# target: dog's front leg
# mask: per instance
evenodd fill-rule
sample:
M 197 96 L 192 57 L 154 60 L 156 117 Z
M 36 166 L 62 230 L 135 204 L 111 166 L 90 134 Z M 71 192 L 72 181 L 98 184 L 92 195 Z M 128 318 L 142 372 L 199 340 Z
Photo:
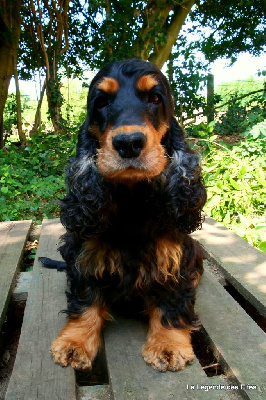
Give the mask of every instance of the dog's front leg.
M 107 314 L 106 310 L 102 310 L 98 305 L 95 304 L 85 309 L 82 314 L 77 317 L 70 317 L 67 323 L 58 336 L 52 343 L 51 348 L 52 355 L 55 362 L 64 366 L 70 365 L 74 368 L 79 369 L 91 369 L 93 360 L 94 360 L 98 352 L 101 342 L 100 336 L 104 320 Z
M 142 354 L 145 362 L 153 367 L 153 368 L 162 372 L 168 371 L 175 371 L 184 369 L 187 363 L 191 363 L 194 358 L 194 354 L 191 343 L 191 339 L 189 330 L 184 328 L 179 329 L 172 327 L 167 328 L 163 327 L 161 322 L 162 312 L 159 308 L 155 308 L 150 312 L 149 327 L 147 341 L 142 350 Z

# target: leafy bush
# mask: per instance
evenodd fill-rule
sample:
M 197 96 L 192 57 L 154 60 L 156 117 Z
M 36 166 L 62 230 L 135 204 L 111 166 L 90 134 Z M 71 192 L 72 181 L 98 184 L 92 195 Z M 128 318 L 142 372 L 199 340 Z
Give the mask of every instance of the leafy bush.
M 233 230 L 253 245 L 265 251 L 265 237 L 266 229 L 264 205 L 266 190 L 266 184 L 264 172 L 265 164 L 265 155 L 266 146 L 265 141 L 266 131 L 264 122 L 246 132 L 246 136 L 239 144 L 234 146 L 219 142 L 216 135 L 209 135 L 213 130 L 213 124 L 210 126 L 201 125 L 196 133 L 196 127 L 193 134 L 197 133 L 198 138 L 196 147 L 200 148 L 203 155 L 203 171 L 208 194 L 208 200 L 205 207 L 205 211 L 211 216 Z
M 266 99 L 262 92 L 256 93 L 253 94 L 244 98 L 239 97 L 240 92 L 236 91 L 229 95 L 228 99 L 229 97 L 227 108 L 222 111 L 219 116 L 219 119 L 216 123 L 214 129 L 216 133 L 228 135 L 235 135 L 240 134 L 244 132 L 251 127 L 256 124 L 263 121 L 266 116 L 266 112 L 265 103 Z
M 32 219 L 36 221 L 40 221 L 44 218 L 48 218 L 59 215 L 59 209 L 57 203 L 57 199 L 61 197 L 64 190 L 64 168 L 67 163 L 68 158 L 73 154 L 74 147 L 73 142 L 70 136 L 49 135 L 39 131 L 26 148 L 19 148 L 12 146 L 5 150 L 0 150 L 0 220 L 9 220 Z
M 3 117 L 4 127 L 5 134 L 8 136 L 11 134 L 12 128 L 13 126 L 17 124 L 17 107 L 16 94 L 14 93 L 10 93 L 12 94 L 9 94 L 5 105 Z M 21 94 L 21 111 L 23 112 L 29 108 L 29 96 Z
M 241 106 L 239 102 L 232 102 L 229 106 L 226 112 L 220 117 L 220 121 L 217 122 L 215 126 L 215 131 L 218 133 L 227 135 L 232 134 L 238 134 L 244 132 L 247 128 L 247 112 L 246 107 Z

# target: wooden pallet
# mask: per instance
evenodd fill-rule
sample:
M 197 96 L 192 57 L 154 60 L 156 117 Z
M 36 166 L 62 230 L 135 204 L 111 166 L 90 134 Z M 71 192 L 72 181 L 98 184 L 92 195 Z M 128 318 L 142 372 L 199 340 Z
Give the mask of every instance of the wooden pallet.
M 60 259 L 57 249 L 58 239 L 64 231 L 58 220 L 44 220 L 31 281 L 27 297 L 27 301 L 16 359 L 5 397 L 6 400 L 90 400 L 126 400 L 199 399 L 266 399 L 266 375 L 265 370 L 266 339 L 263 331 L 223 287 L 219 281 L 227 280 L 263 318 L 266 304 L 265 293 L 266 277 L 265 256 L 261 253 L 211 219 L 207 219 L 203 230 L 193 236 L 203 244 L 207 256 L 205 274 L 199 286 L 196 306 L 204 328 L 205 337 L 218 361 L 224 369 L 223 375 L 208 378 L 198 360 L 184 370 L 176 373 L 160 373 L 145 364 L 141 355 L 141 348 L 145 341 L 147 327 L 145 323 L 129 319 L 119 319 L 106 325 L 103 335 L 104 347 L 101 357 L 100 370 L 106 364 L 108 371 L 108 382 L 91 386 L 78 384 L 76 374 L 71 367 L 63 368 L 53 363 L 49 350 L 51 341 L 58 333 L 65 323 L 65 315 L 58 312 L 66 307 L 66 300 L 65 296 L 66 280 L 65 274 L 52 270 L 44 269 L 38 261 L 38 257 L 45 256 L 55 259 Z M 0 223 L 0 301 L 1 324 L 3 323 L 12 288 L 31 222 Z M 219 268 L 219 280 L 210 272 L 215 268 Z M 201 346 L 206 346 L 205 339 Z

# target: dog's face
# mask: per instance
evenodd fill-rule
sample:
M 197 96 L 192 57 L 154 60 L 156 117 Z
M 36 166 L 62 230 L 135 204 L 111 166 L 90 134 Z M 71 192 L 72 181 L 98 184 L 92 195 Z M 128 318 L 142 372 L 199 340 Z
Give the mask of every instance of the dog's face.
M 138 181 L 156 176 L 163 171 L 168 161 L 168 157 L 165 148 L 161 142 L 169 129 L 170 117 L 173 113 L 173 103 L 169 86 L 165 77 L 154 65 L 140 60 L 129 60 L 111 64 L 99 72 L 92 82 L 88 98 L 88 116 L 89 120 L 88 131 L 89 136 L 97 141 L 97 164 L 99 171 L 104 177 L 121 181 Z

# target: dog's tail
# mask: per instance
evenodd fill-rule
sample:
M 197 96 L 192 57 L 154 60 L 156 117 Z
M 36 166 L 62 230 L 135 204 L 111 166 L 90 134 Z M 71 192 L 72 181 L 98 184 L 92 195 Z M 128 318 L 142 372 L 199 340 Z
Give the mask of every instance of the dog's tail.
M 50 269 L 57 269 L 57 271 L 61 272 L 66 270 L 66 263 L 63 261 L 52 260 L 52 259 L 45 257 L 39 257 L 38 259 L 43 265 L 43 267 Z

